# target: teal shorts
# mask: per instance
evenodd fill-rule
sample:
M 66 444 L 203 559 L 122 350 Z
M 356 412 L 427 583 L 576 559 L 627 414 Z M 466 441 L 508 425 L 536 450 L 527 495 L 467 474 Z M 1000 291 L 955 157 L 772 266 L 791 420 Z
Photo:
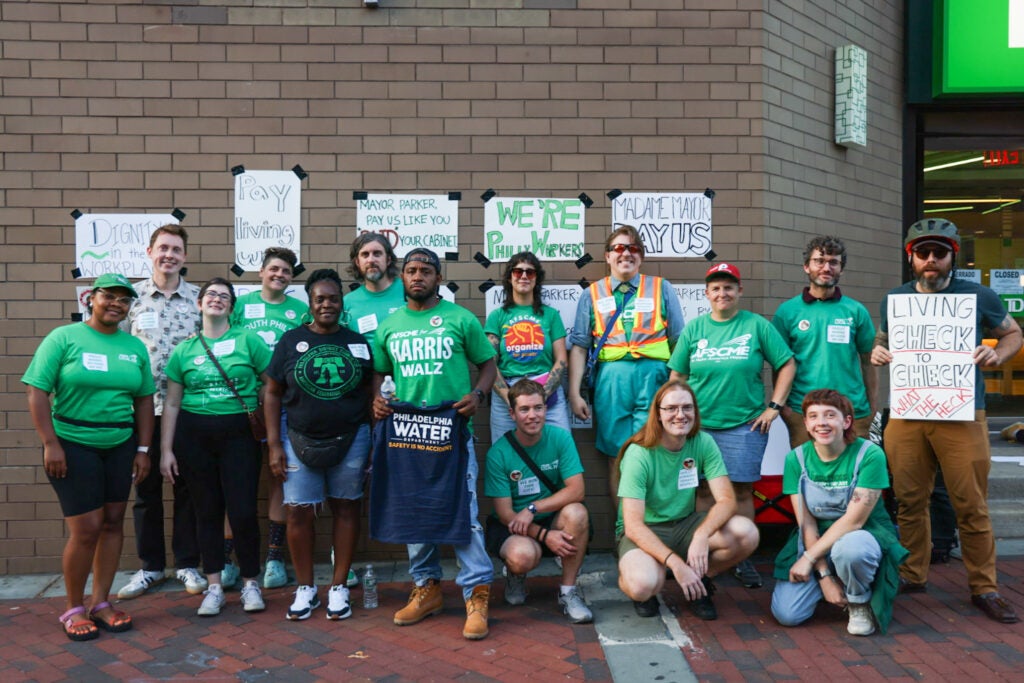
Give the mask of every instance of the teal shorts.
M 615 457 L 623 443 L 646 423 L 651 399 L 660 387 L 670 377 L 666 361 L 642 358 L 599 363 L 593 402 L 593 413 L 596 426 L 596 449 L 607 456 Z

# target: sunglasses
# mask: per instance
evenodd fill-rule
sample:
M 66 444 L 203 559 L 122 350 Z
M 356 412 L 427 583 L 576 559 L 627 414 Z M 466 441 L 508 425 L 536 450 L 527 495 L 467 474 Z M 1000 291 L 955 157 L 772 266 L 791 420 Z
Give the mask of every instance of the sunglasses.
M 537 270 L 530 268 L 526 268 L 516 267 L 511 269 L 511 273 L 514 278 L 522 278 L 535 279 L 537 275 Z
M 609 246 L 606 251 L 609 252 L 614 252 L 618 254 L 622 254 L 628 251 L 631 254 L 640 254 L 642 250 L 642 246 L 635 244 L 620 244 L 622 243 Z
M 932 245 L 925 245 L 913 249 L 913 254 L 922 260 L 927 260 L 933 254 L 936 260 L 942 260 L 951 252 L 950 248 L 944 246 Z

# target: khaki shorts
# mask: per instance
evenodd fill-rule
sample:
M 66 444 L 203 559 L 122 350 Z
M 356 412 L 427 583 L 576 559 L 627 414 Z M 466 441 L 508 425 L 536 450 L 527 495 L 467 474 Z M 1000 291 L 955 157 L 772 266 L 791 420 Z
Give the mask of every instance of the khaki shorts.
M 690 515 L 675 522 L 648 525 L 649 529 L 667 546 L 679 556 L 685 558 L 690 544 L 695 531 L 706 517 L 707 512 L 695 512 Z M 617 539 L 618 554 L 620 558 L 631 550 L 639 547 L 624 534 Z

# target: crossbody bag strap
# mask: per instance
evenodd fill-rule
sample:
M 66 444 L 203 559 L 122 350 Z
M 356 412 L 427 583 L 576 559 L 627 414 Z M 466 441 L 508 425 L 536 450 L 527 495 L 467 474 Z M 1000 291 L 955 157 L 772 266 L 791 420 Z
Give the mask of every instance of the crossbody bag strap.
M 634 294 L 636 290 L 632 287 L 624 296 L 621 306 L 618 307 L 606 326 L 605 331 L 597 343 L 592 349 L 587 360 L 587 365 L 593 365 L 596 363 L 600 350 L 604 346 L 609 335 L 622 312 Z
M 217 360 L 211 350 L 200 331 L 198 337 L 208 357 L 220 373 L 225 380 L 234 397 L 238 400 L 247 414 L 254 413 L 249 408 L 235 387 L 233 382 L 229 377 L 226 372 Z
M 560 490 L 542 471 L 528 454 L 524 448 L 518 441 L 514 434 L 514 430 L 509 430 L 505 436 L 523 461 L 529 468 L 548 489 L 553 494 Z

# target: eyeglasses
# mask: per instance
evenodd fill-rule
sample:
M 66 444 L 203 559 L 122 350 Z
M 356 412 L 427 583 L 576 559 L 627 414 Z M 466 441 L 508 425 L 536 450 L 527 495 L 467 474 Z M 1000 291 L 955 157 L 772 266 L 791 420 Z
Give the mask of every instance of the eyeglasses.
M 217 299 L 223 301 L 231 301 L 231 293 L 224 293 L 213 291 L 207 291 L 204 295 L 205 298 L 210 299 Z
M 95 290 L 102 295 L 101 297 L 105 304 L 115 302 L 120 305 L 130 306 L 135 298 L 131 296 L 118 296 L 102 289 Z
M 943 260 L 951 251 L 951 249 L 947 247 L 939 245 L 925 245 L 913 248 L 913 254 L 918 258 L 922 260 L 927 260 L 933 254 L 936 260 Z
M 606 252 L 614 252 L 618 254 L 622 254 L 627 251 L 631 254 L 640 254 L 642 250 L 642 246 L 635 244 L 623 244 L 619 243 L 619 244 L 610 245 L 606 250 Z
M 692 404 L 687 404 L 683 405 L 675 405 L 659 406 L 660 411 L 666 414 L 687 413 L 691 413 L 695 412 L 695 406 Z
M 511 269 L 511 273 L 514 278 L 522 278 L 535 279 L 537 275 L 537 270 L 530 268 L 526 268 L 516 267 Z
M 810 259 L 811 263 L 818 267 L 822 267 L 826 265 L 830 266 L 834 268 L 839 268 L 842 264 L 840 259 L 836 258 L 828 259 L 819 257 L 815 257 Z

